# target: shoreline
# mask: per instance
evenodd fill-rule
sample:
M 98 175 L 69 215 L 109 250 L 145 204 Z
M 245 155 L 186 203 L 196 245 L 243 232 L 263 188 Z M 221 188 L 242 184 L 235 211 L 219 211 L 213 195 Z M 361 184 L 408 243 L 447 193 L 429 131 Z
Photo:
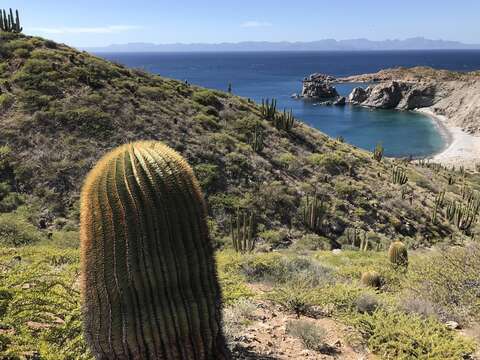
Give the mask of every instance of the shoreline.
M 430 108 L 421 108 L 414 111 L 429 116 L 438 125 L 441 135 L 446 138 L 446 147 L 440 152 L 429 157 L 428 158 L 443 165 L 456 167 L 463 166 L 467 169 L 474 169 L 476 164 L 480 164 L 480 137 L 469 134 L 459 127 L 449 125 L 445 116 L 435 114 Z

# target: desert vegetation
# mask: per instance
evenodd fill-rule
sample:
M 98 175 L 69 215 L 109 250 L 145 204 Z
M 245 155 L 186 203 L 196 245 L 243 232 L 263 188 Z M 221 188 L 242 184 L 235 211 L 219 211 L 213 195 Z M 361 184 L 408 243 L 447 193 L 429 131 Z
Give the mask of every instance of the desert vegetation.
M 206 297 L 210 314 L 220 309 L 211 304 L 223 303 L 222 331 L 234 358 L 340 357 L 354 359 L 365 356 L 393 359 L 473 359 L 478 346 L 480 303 L 480 258 L 478 214 L 480 209 L 480 172 L 444 167 L 432 162 L 385 158 L 380 142 L 373 153 L 355 148 L 340 139 L 334 140 L 296 120 L 289 111 L 277 111 L 275 99 L 260 104 L 226 93 L 205 89 L 108 62 L 50 41 L 6 31 L 0 33 L 0 355 L 6 359 L 94 359 L 84 334 L 86 315 L 82 314 L 80 250 L 80 189 L 85 177 L 101 157 L 116 146 L 139 140 L 160 140 L 181 154 L 190 164 L 206 199 L 206 210 L 196 223 L 203 231 L 193 231 L 194 225 L 181 226 L 187 239 L 208 232 L 213 253 L 205 257 L 206 267 L 218 268 L 218 297 Z M 196 201 L 182 213 L 181 222 L 200 211 Z M 216 281 L 209 271 L 196 273 L 203 281 Z M 139 212 L 132 211 L 130 221 L 143 222 Z M 219 324 L 210 320 L 211 332 L 218 334 Z M 132 163 L 117 161 L 118 166 L 130 168 Z M 115 201 L 113 190 L 103 200 Z M 140 191 L 137 198 L 154 200 Z M 111 186 L 116 178 L 111 177 L 103 182 Z M 147 218 L 146 229 L 153 223 Z

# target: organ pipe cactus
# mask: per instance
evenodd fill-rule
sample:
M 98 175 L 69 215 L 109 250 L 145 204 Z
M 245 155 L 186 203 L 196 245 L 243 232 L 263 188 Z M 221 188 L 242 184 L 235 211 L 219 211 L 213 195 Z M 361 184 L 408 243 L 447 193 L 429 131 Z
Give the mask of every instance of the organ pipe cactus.
M 383 281 L 382 277 L 381 276 L 378 272 L 374 271 L 367 271 L 362 274 L 361 279 L 361 283 L 365 286 L 372 287 L 376 289 L 380 289 L 382 287 Z
M 380 162 L 382 160 L 384 152 L 384 149 L 381 143 L 378 143 L 375 148 L 373 153 L 373 157 L 376 161 Z
M 403 185 L 407 183 L 408 179 L 405 169 L 399 166 L 395 166 L 392 170 L 392 179 L 394 184 L 396 184 Z
M 276 99 L 268 100 L 270 99 L 262 99 L 261 112 L 262 117 L 265 119 L 269 121 L 274 121 L 277 110 L 277 103 Z
M 455 225 L 459 230 L 464 231 L 468 231 L 472 226 L 476 222 L 477 218 L 476 214 L 473 209 L 467 206 L 464 206 L 453 201 L 447 205 L 446 210 L 446 215 L 449 221 Z
M 321 233 L 323 228 L 323 222 L 327 212 L 327 207 L 324 201 L 316 194 L 312 197 L 307 196 L 305 202 L 303 209 L 303 222 L 306 227 L 310 230 L 316 233 Z
M 229 359 L 221 326 L 221 295 L 216 273 L 216 267 L 206 221 L 206 209 L 199 185 L 186 161 L 176 152 L 159 142 L 138 142 L 119 147 L 103 157 L 89 174 L 83 186 L 81 197 L 81 282 L 85 336 L 94 356 L 98 359 Z
M 231 230 L 231 235 L 233 246 L 236 252 L 244 253 L 253 251 L 255 247 L 255 214 L 252 212 L 242 211 L 238 210 L 235 216 L 232 215 L 230 220 Z
M 262 128 L 258 125 L 256 125 L 252 136 L 251 145 L 252 149 L 257 153 L 260 153 L 264 148 L 264 133 Z
M 434 203 L 434 210 L 432 216 L 432 223 L 434 223 L 434 225 L 437 221 L 438 215 L 439 210 L 444 206 L 445 202 L 445 190 L 444 190 L 442 191 L 441 191 L 436 195 Z
M 8 14 L 7 13 L 4 9 L 0 10 L 0 31 L 15 33 L 21 33 L 24 29 L 20 26 L 20 22 L 19 13 L 17 9 L 14 17 L 13 11 L 10 7 Z
M 295 121 L 292 109 L 288 112 L 284 109 L 283 113 L 278 113 L 274 116 L 273 120 L 274 124 L 275 127 L 280 130 L 289 131 L 293 128 Z
M 405 267 L 405 269 L 408 265 L 408 252 L 406 247 L 403 243 L 399 241 L 394 241 L 396 242 L 392 242 L 388 251 L 388 256 L 390 261 L 394 266 L 399 267 Z

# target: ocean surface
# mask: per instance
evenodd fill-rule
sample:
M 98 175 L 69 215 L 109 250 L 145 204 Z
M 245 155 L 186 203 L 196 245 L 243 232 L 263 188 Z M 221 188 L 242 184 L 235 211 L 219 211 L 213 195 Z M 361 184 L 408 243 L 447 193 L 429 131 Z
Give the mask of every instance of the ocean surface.
M 387 156 L 413 156 L 418 157 L 429 156 L 442 150 L 446 145 L 446 140 L 436 123 L 428 117 L 418 113 L 384 110 L 372 110 L 350 106 L 341 107 L 329 106 L 320 106 L 313 102 L 291 99 L 292 94 L 301 92 L 301 80 L 306 76 L 315 72 L 327 73 L 336 77 L 375 72 L 385 68 L 400 66 L 415 66 L 419 65 L 459 71 L 468 71 L 480 69 L 480 51 L 473 50 L 463 51 L 415 51 L 363 52 L 270 52 L 222 53 L 102 53 L 97 55 L 132 67 L 139 68 L 168 77 L 183 80 L 202 86 L 226 91 L 228 83 L 232 84 L 234 94 L 250 98 L 258 102 L 265 98 L 277 98 L 280 109 L 292 109 L 297 118 L 333 137 L 343 136 L 346 142 L 367 149 L 372 150 L 377 142 L 383 142 Z M 341 84 L 336 87 L 340 94 L 347 95 L 355 85 L 351 84 Z

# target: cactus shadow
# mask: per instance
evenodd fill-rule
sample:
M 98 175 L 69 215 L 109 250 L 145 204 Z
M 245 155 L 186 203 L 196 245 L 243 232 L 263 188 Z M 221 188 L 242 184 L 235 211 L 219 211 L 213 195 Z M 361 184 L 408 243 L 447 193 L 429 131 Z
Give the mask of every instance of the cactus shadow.
M 261 354 L 259 354 L 244 346 L 240 344 L 236 344 L 236 345 L 232 351 L 232 359 L 239 360 L 278 360 L 278 358 L 277 357 Z

